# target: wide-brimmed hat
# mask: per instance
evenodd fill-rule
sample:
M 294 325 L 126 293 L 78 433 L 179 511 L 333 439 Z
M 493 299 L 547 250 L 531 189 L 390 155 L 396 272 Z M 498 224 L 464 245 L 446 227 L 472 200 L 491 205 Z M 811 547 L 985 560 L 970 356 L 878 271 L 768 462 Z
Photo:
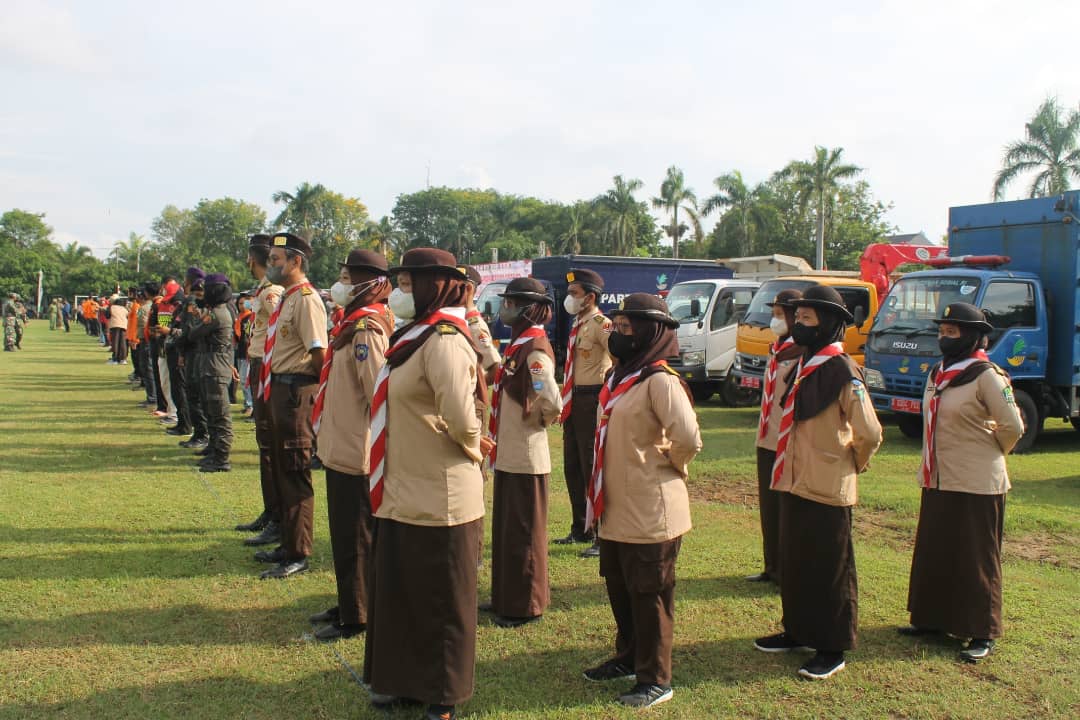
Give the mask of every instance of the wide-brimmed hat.
M 413 248 L 403 254 L 400 265 L 389 268 L 389 274 L 396 274 L 403 271 L 412 272 L 418 272 L 433 271 L 446 273 L 461 279 L 467 279 L 468 275 L 464 267 L 459 266 L 454 255 L 447 251 L 436 248 Z
M 476 286 L 478 286 L 484 282 L 479 271 L 473 265 L 464 265 L 463 267 L 466 273 L 469 282 Z
M 810 307 L 837 315 L 849 324 L 854 323 L 854 316 L 844 305 L 842 296 L 833 287 L 822 285 L 814 285 L 806 290 L 800 298 L 791 301 L 791 305 L 795 307 Z
M 312 255 L 312 248 L 308 241 L 294 234 L 285 232 L 275 234 L 271 240 L 271 247 L 282 247 L 297 252 L 310 259 Z
M 553 304 L 553 300 L 546 292 L 546 288 L 540 281 L 533 278 L 524 277 L 522 278 L 515 278 L 508 283 L 504 292 L 499 294 L 500 297 L 527 300 L 530 302 L 540 302 L 549 304 Z
M 626 296 L 617 308 L 609 313 L 609 317 L 613 318 L 621 315 L 632 318 L 642 318 L 657 321 L 672 328 L 678 328 L 680 322 L 671 316 L 666 302 L 658 296 L 647 293 L 633 293 Z
M 600 274 L 588 269 L 580 268 L 571 268 L 566 275 L 566 279 L 569 284 L 577 283 L 583 286 L 587 290 L 598 294 L 604 289 L 604 280 Z
M 358 248 L 351 250 L 345 261 L 338 264 L 351 269 L 366 270 L 379 275 L 389 275 L 389 270 L 387 261 L 382 255 L 377 252 L 367 249 Z
M 963 327 L 976 329 L 984 333 L 989 333 L 993 331 L 993 326 L 986 319 L 985 313 L 977 307 L 968 303 L 956 302 L 946 306 L 942 313 L 942 317 L 931 321 L 937 324 L 950 323 Z
M 775 296 L 773 301 L 764 304 L 769 307 L 779 306 L 785 308 L 793 308 L 795 300 L 803 297 L 803 293 L 798 289 L 791 288 L 782 290 Z

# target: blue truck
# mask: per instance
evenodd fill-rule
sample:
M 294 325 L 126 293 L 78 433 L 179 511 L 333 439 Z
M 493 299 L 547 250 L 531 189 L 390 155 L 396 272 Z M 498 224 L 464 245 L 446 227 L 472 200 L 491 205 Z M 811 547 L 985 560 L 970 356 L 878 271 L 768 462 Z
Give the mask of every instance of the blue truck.
M 1026 432 L 1016 447 L 1019 452 L 1031 447 L 1047 419 L 1060 418 L 1080 429 L 1080 325 L 1080 190 L 1054 197 L 950 208 L 949 220 L 949 258 L 933 262 L 935 269 L 908 273 L 897 281 L 882 304 L 868 337 L 865 360 L 866 378 L 877 411 L 894 413 L 903 434 L 918 438 L 922 433 L 921 402 L 928 372 L 940 359 L 936 327 L 932 322 L 947 304 L 959 301 L 972 303 L 983 309 L 994 328 L 987 351 L 992 361 L 1008 372 L 1013 382 L 1015 399 L 1024 417 Z
M 561 365 L 573 320 L 563 309 L 563 300 L 567 291 L 566 273 L 572 268 L 585 268 L 599 273 L 605 280 L 604 291 L 599 299 L 600 310 L 606 314 L 617 308 L 626 295 L 636 292 L 645 292 L 666 296 L 669 290 L 678 282 L 701 279 L 727 279 L 733 277 L 733 271 L 710 260 L 676 260 L 664 258 L 649 258 L 583 255 L 564 255 L 533 259 L 531 276 L 545 284 L 555 303 L 554 318 L 547 331 Z M 498 320 L 501 299 L 497 295 L 505 290 L 506 282 L 491 282 L 484 286 L 476 299 L 476 304 L 491 327 L 493 337 L 498 340 L 502 349 L 510 336 L 510 329 Z

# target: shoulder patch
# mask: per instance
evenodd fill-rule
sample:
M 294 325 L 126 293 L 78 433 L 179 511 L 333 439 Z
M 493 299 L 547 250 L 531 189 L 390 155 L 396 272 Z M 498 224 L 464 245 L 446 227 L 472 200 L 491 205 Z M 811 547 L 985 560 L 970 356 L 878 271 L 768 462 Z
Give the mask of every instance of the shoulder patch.
M 454 326 L 446 323 L 440 323 L 436 325 L 437 333 L 444 335 L 452 335 L 458 333 L 458 329 Z
M 305 296 L 308 296 L 313 294 L 314 293 L 313 289 L 309 286 L 301 288 L 301 294 Z
M 851 381 L 853 391 L 857 399 L 861 401 L 865 399 L 866 395 L 866 390 L 865 385 L 861 379 L 857 378 L 852 378 Z
M 665 363 L 663 366 L 664 370 L 669 374 L 681 379 L 681 376 L 679 372 L 675 370 Z
M 355 330 L 365 330 L 367 327 L 367 318 L 362 318 L 357 320 L 355 324 Z
M 537 375 L 542 374 L 544 370 L 542 363 L 538 362 L 533 362 L 529 367 L 530 373 Z
M 467 323 L 470 325 L 475 325 L 479 324 L 480 319 L 478 316 L 474 316 L 467 319 Z
M 597 314 L 599 315 L 594 316 L 594 321 L 598 323 L 603 324 L 610 321 L 602 314 Z
M 369 346 L 366 344 L 357 344 L 355 347 L 355 358 L 359 361 L 363 361 L 367 359 L 369 355 Z

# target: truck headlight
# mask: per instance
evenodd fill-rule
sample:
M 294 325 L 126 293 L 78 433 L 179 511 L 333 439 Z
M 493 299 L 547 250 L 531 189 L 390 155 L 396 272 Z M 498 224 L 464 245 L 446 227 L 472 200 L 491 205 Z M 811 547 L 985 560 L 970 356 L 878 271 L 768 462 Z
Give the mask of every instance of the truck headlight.
M 704 352 L 700 351 L 695 351 L 693 352 L 687 352 L 682 355 L 683 364 L 687 366 L 698 365 L 704 364 Z
M 866 368 L 864 371 L 865 383 L 871 388 L 877 390 L 885 390 L 886 386 L 883 374 L 879 370 Z
M 737 353 L 734 358 L 733 363 L 733 370 L 742 370 L 742 362 L 740 354 Z

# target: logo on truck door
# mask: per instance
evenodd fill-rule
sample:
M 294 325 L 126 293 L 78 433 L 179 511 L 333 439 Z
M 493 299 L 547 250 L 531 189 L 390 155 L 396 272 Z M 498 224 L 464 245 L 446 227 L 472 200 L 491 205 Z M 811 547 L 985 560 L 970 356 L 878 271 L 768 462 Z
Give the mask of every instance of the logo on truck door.
M 1026 360 L 1026 343 L 1023 338 L 1018 338 L 1013 345 L 1010 355 L 1007 359 L 1007 361 L 1010 366 L 1017 367 L 1021 366 Z

